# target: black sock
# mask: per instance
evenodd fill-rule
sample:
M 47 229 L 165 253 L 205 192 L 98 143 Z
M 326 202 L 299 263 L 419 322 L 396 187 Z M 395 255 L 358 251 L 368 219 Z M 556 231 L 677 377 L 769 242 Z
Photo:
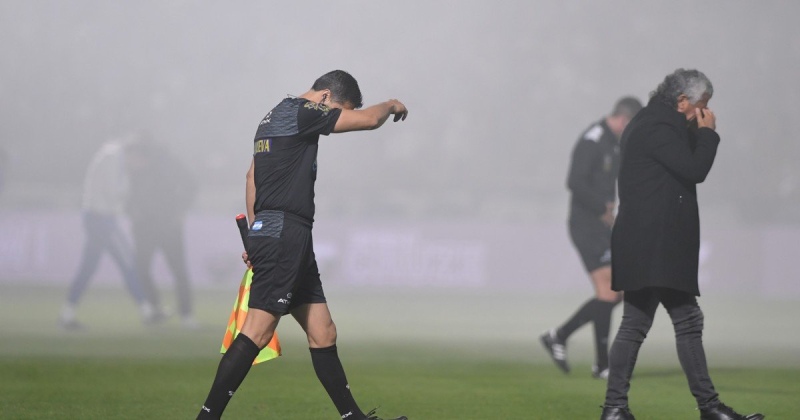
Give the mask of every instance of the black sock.
M 346 378 L 344 370 L 339 359 L 336 344 L 332 346 L 324 348 L 310 348 L 312 363 L 318 378 L 327 392 L 343 419 L 363 419 L 365 416 L 356 403 L 350 391 L 349 385 Z
M 216 376 L 204 405 L 196 419 L 219 419 L 231 398 L 249 371 L 253 362 L 260 351 L 257 345 L 245 335 L 239 333 L 220 361 Z
M 597 300 L 594 322 L 596 360 L 599 372 L 608 367 L 608 343 L 612 312 L 617 303 Z
M 567 322 L 557 329 L 556 334 L 559 339 L 564 342 L 579 328 L 595 318 L 596 310 L 600 301 L 595 298 L 592 298 L 584 303 L 579 309 Z

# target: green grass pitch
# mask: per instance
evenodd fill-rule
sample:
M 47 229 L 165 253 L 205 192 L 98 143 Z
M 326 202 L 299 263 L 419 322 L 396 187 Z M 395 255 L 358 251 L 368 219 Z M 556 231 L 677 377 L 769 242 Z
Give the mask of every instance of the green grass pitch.
M 388 417 L 404 414 L 413 419 L 598 419 L 605 383 L 591 378 L 591 331 L 585 327 L 569 342 L 573 373 L 564 376 L 551 364 L 537 342 L 538 333 L 569 315 L 583 296 L 539 297 L 520 292 L 487 296 L 480 292 L 434 293 L 411 290 L 347 291 L 329 287 L 330 305 L 339 330 L 339 350 L 354 394 L 364 410 L 380 406 L 379 414 Z M 219 357 L 217 351 L 235 290 L 197 293 L 198 317 L 204 327 L 198 331 L 184 331 L 174 319 L 159 327 L 140 326 L 133 305 L 121 291 L 90 290 L 78 315 L 90 328 L 77 334 L 57 330 L 55 320 L 64 290 L 9 287 L 0 287 L 0 419 L 194 419 L 213 379 Z M 706 346 L 713 380 L 724 401 L 741 411 L 762 411 L 771 419 L 796 419 L 800 407 L 800 334 L 792 321 L 800 315 L 796 302 L 774 302 L 747 306 L 755 315 L 726 300 L 700 301 L 706 313 Z M 339 417 L 313 373 L 304 337 L 292 319 L 285 319 L 279 328 L 285 356 L 254 367 L 228 407 L 226 419 L 335 419 Z M 667 313 L 660 309 L 652 332 L 642 350 L 632 386 L 631 406 L 638 419 L 699 419 L 675 355 Z M 490 312 L 475 309 L 489 307 Z

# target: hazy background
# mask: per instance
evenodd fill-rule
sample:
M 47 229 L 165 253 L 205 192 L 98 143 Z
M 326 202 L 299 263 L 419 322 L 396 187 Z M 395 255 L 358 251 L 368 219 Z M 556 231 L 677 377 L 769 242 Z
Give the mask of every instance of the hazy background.
M 723 141 L 714 170 L 701 190 L 705 220 L 724 212 L 733 223 L 799 222 L 800 212 L 791 211 L 800 199 L 800 147 L 796 139 L 800 106 L 800 35 L 793 19 L 800 11 L 797 2 L 683 2 L 643 5 L 631 1 L 589 2 L 242 2 L 23 2 L 3 1 L 0 11 L 0 96 L 0 139 L 9 156 L 7 186 L 2 198 L 3 207 L 75 208 L 79 202 L 79 187 L 90 157 L 105 139 L 144 128 L 184 157 L 204 186 L 197 212 L 228 212 L 242 209 L 243 177 L 249 163 L 252 138 L 259 119 L 286 94 L 303 94 L 318 76 L 334 68 L 347 69 L 360 81 L 366 104 L 397 97 L 412 111 L 407 122 L 375 132 L 323 139 L 320 155 L 319 220 L 335 216 L 382 219 L 485 218 L 563 222 L 567 199 L 565 180 L 569 151 L 585 126 L 607 113 L 617 98 L 628 93 L 644 100 L 666 74 L 678 67 L 699 68 L 711 78 L 716 92 L 710 105 L 715 109 Z
M 530 318 L 556 323 L 591 293 L 566 231 L 568 194 L 565 184 L 570 152 L 582 130 L 608 113 L 618 97 L 632 94 L 644 101 L 665 75 L 679 67 L 698 68 L 707 74 L 716 88 L 712 102 L 722 140 L 712 173 L 699 189 L 704 247 L 701 286 L 708 296 L 765 301 L 800 300 L 800 271 L 796 265 L 800 235 L 800 118 L 800 32 L 796 24 L 800 3 L 791 1 L 733 2 L 534 1 L 492 2 L 481 1 L 199 2 L 1 1 L 0 10 L 0 143 L 4 186 L 0 198 L 0 292 L 34 284 L 60 296 L 75 271 L 83 240 L 79 217 L 82 179 L 92 155 L 105 140 L 144 130 L 183 159 L 201 185 L 187 224 L 188 255 L 197 292 L 219 290 L 225 302 L 232 299 L 242 269 L 233 215 L 244 211 L 244 176 L 251 159 L 253 134 L 260 119 L 287 94 L 302 95 L 317 77 L 332 69 L 346 69 L 358 79 L 367 105 L 391 98 L 401 99 L 411 111 L 407 120 L 372 132 L 330 136 L 320 140 L 315 239 L 327 290 L 336 296 L 358 286 L 385 298 L 390 290 L 410 300 L 386 317 L 396 320 L 414 309 L 413 297 L 435 286 L 446 300 L 449 289 L 464 286 L 492 301 L 488 322 L 509 322 L 502 295 L 513 289 L 517 299 L 548 294 L 565 299 L 567 307 L 557 313 L 529 307 Z M 92 286 L 119 287 L 119 273 L 106 263 Z M 775 344 L 784 350 L 800 348 L 796 333 Z M 453 311 L 486 310 L 478 304 L 454 304 Z M 531 339 L 536 336 L 507 324 L 506 330 Z M 173 283 L 163 276 L 156 279 L 165 290 Z

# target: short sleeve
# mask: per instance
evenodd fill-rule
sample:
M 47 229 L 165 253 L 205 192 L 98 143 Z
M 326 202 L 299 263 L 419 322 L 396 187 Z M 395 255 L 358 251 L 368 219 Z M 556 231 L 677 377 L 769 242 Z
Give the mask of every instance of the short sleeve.
M 341 113 L 341 110 L 337 108 L 332 108 L 319 104 L 313 102 L 307 101 L 298 108 L 298 127 L 299 135 L 328 135 L 332 132 Z
M 567 182 L 568 187 L 572 191 L 574 199 L 599 214 L 603 214 L 606 209 L 607 198 L 592 185 L 591 180 L 593 177 L 593 169 L 601 157 L 601 151 L 600 147 L 596 141 L 588 140 L 584 136 L 576 145 L 573 151 Z

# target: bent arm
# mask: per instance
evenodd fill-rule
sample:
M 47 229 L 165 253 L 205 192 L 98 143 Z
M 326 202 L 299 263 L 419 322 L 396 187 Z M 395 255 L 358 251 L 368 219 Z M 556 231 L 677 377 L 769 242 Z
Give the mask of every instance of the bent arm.
M 246 175 L 246 206 L 247 216 L 249 221 L 248 226 L 252 224 L 254 220 L 255 215 L 254 210 L 254 206 L 256 195 L 256 191 L 254 177 L 254 157 L 249 168 Z
M 408 112 L 404 105 L 398 101 L 393 99 L 369 107 L 362 110 L 354 110 L 342 109 L 341 113 L 332 132 L 339 133 L 353 131 L 371 130 L 376 129 L 383 125 L 390 115 L 395 115 L 394 121 L 404 120 Z
M 702 183 L 710 171 L 714 161 L 720 138 L 717 133 L 709 128 L 702 128 L 697 131 L 697 146 L 693 152 L 687 141 L 682 141 L 679 134 L 671 127 L 661 125 L 654 130 L 651 136 L 653 146 L 651 152 L 653 158 L 682 179 L 695 183 Z

